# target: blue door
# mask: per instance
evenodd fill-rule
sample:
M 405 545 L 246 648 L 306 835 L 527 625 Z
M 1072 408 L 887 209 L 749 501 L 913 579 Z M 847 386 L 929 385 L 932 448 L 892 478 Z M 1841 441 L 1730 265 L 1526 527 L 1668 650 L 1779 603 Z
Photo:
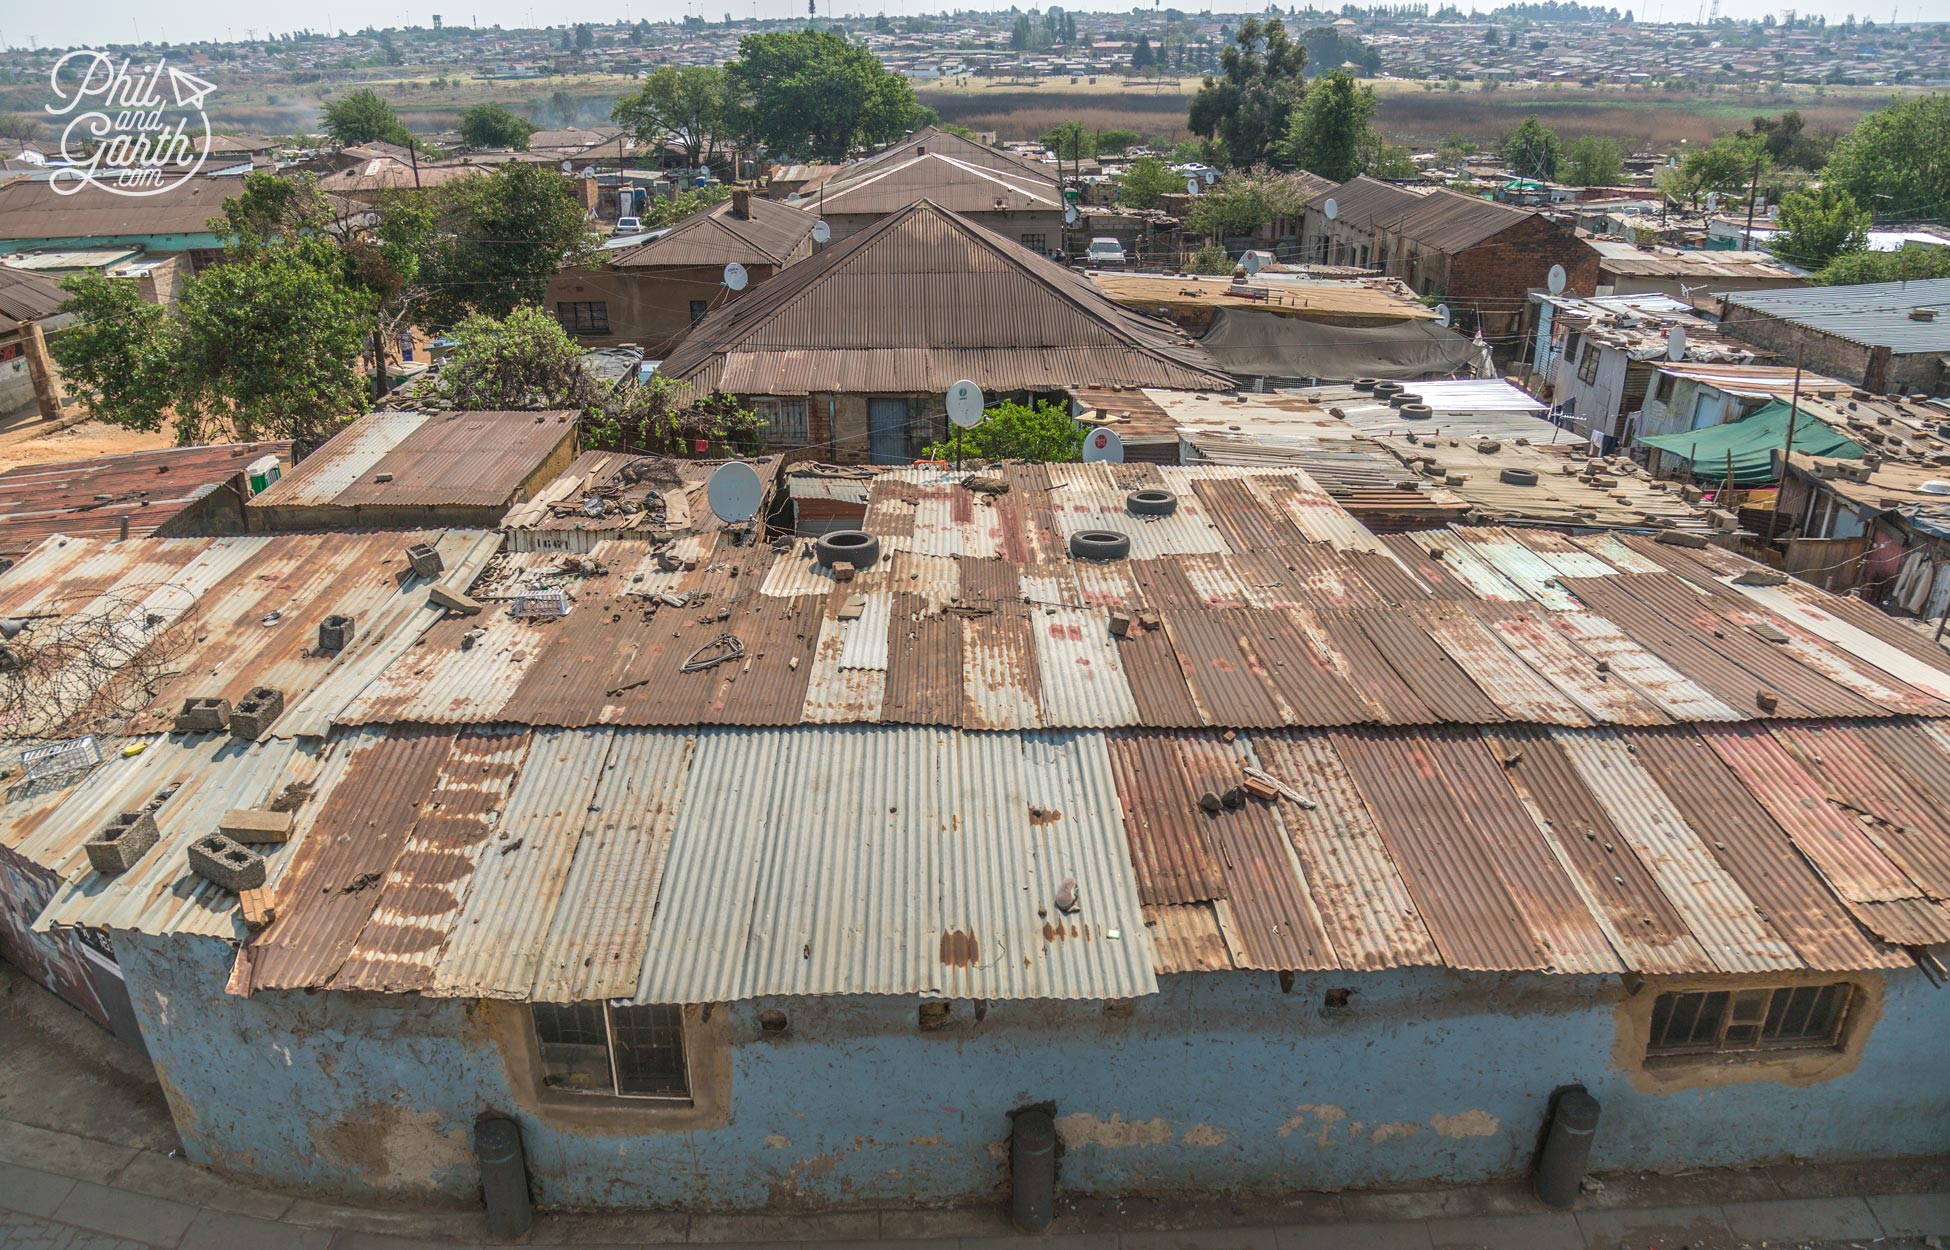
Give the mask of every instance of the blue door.
M 871 462 L 880 465 L 906 464 L 909 459 L 908 451 L 907 428 L 910 418 L 909 401 L 904 398 L 870 397 L 868 410 Z

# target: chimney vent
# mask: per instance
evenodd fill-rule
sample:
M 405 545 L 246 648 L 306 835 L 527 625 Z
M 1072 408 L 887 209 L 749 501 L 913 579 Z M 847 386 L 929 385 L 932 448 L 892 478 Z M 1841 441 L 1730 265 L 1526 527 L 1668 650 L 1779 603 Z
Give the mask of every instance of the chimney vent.
M 1910 310 L 1909 315 L 1910 319 L 1921 322 L 1930 322 L 1935 320 L 1938 311 L 1934 308 L 1920 307 Z
M 733 214 L 741 219 L 750 220 L 751 192 L 746 188 L 737 188 L 732 193 Z

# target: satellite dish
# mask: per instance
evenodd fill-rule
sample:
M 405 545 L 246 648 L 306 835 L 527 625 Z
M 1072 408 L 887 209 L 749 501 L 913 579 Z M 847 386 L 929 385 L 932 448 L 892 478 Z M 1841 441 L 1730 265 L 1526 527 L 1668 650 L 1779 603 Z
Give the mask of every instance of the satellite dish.
M 1097 462 L 1122 463 L 1124 459 L 1124 449 L 1120 436 L 1107 429 L 1098 429 L 1089 433 L 1086 439 L 1083 452 L 1083 459 L 1086 463 Z
M 1716 192 L 1709 192 L 1706 198 L 1706 209 L 1709 214 L 1716 212 L 1718 203 L 1718 196 Z
M 1549 271 L 1547 277 L 1547 288 L 1550 294 L 1555 295 L 1561 294 L 1565 289 L 1567 281 L 1567 272 L 1561 264 L 1554 264 Z
M 1249 250 L 1241 257 L 1241 264 L 1248 275 L 1256 275 L 1259 271 L 1262 264 L 1256 251 Z
M 1676 362 L 1684 359 L 1687 348 L 1687 338 L 1685 328 L 1681 326 L 1675 326 L 1669 331 L 1667 347 L 1667 360 Z
M 824 219 L 816 221 L 812 229 L 812 237 L 816 244 L 824 244 L 831 240 L 831 230 L 829 225 Z
M 755 515 L 762 501 L 762 483 L 757 473 L 749 464 L 734 460 L 721 466 L 712 473 L 707 486 L 707 502 L 714 515 L 728 524 L 742 523 Z
M 1204 179 L 1207 186 L 1213 185 L 1216 181 L 1217 175 L 1214 171 L 1208 170 L 1204 175 Z
M 973 427 L 981 421 L 983 415 L 984 397 L 980 387 L 966 379 L 955 382 L 948 390 L 946 403 L 947 413 L 952 423 L 962 427 Z
M 1079 220 L 1080 216 L 1077 209 L 1074 205 L 1066 205 L 1065 212 L 1065 218 L 1066 224 L 1075 225 Z
M 1338 220 L 1339 207 L 1336 199 L 1331 197 L 1324 202 L 1323 211 L 1326 218 L 1330 221 Z
M 564 159 L 560 164 L 561 171 L 565 173 L 570 173 L 573 169 L 572 161 Z
M 748 275 L 744 266 L 736 262 L 730 262 L 723 268 L 723 284 L 734 292 L 744 289 L 748 282 Z
M 1197 195 L 1200 188 L 1199 180 L 1195 177 L 1188 179 L 1186 183 L 1186 195 Z
M 1437 323 L 1445 328 L 1450 326 L 1452 322 L 1452 312 L 1446 304 L 1438 304 L 1434 310 Z

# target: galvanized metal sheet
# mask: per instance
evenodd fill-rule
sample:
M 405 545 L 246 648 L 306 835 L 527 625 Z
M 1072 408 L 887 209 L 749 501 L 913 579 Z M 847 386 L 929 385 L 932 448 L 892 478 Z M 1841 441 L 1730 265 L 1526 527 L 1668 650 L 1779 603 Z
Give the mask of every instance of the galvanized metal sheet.
M 807 724 L 834 724 L 860 721 L 871 722 L 879 720 L 885 693 L 886 675 L 884 664 L 879 668 L 847 668 L 842 662 L 855 631 L 863 628 L 863 619 L 841 620 L 829 615 L 822 620 L 813 651 L 802 717 Z M 860 654 L 871 648 L 870 640 L 862 640 Z M 884 624 L 880 644 L 884 648 Z
M 1032 635 L 1035 618 L 1033 610 L 1016 603 L 1000 603 L 982 615 L 970 616 L 962 625 L 962 691 L 965 699 L 961 723 L 969 729 L 1001 730 L 1033 728 L 1043 725 L 1041 688 Z
M 1615 679 L 1609 669 L 1600 670 L 1597 658 L 1580 649 L 1551 621 L 1538 619 L 1540 609 L 1514 605 L 1504 612 L 1485 612 L 1485 624 L 1534 671 L 1544 677 L 1593 721 L 1632 725 L 1670 724 L 1670 717 L 1621 679 Z
M 1459 607 L 1426 606 L 1413 614 L 1418 624 L 1456 664 L 1513 721 L 1578 727 L 1591 723 L 1580 707 L 1532 668 L 1521 654 L 1510 649 L 1476 616 Z
M 1788 586 L 1736 586 L 1732 588 L 1809 632 L 1840 646 L 1850 655 L 1875 666 L 1883 672 L 1938 699 L 1950 700 L 1950 661 L 1940 665 L 1918 657 L 1846 621 L 1826 610 L 1835 603 L 1832 595 L 1813 601 Z
M 1117 482 L 1106 464 L 1057 464 L 1049 466 L 1051 515 L 1064 541 L 1085 530 L 1110 530 L 1126 534 L 1130 538 L 1132 559 L 1149 559 L 1202 552 L 1223 553 L 1229 549 L 1220 531 L 1206 516 L 1202 504 L 1186 482 L 1177 484 L 1178 506 L 1170 516 L 1135 516 L 1129 512 L 1126 500 L 1129 489 Z
M 1500 528 L 1458 528 L 1454 532 L 1476 556 L 1516 586 L 1528 597 L 1556 611 L 1570 610 L 1580 606 L 1578 602 L 1559 582 L 1560 570 L 1549 560 L 1521 542 L 1510 531 Z
M 1154 949 L 1158 974 L 1233 970 L 1234 965 L 1221 930 L 1216 908 L 1210 902 L 1197 904 L 1145 906 L 1143 911 Z
M 1556 613 L 1547 622 L 1592 657 L 1594 662 L 1603 661 L 1608 672 L 1677 721 L 1737 721 L 1745 715 L 1643 646 L 1612 620 L 1589 612 Z
M 1476 552 L 1472 545 L 1454 531 L 1420 531 L 1403 537 L 1412 542 L 1483 600 L 1501 602 L 1529 602 L 1532 598 L 1525 589 Z
M 1108 613 L 1102 609 L 1046 608 L 1039 614 L 1031 613 L 1030 624 L 1043 696 L 1046 720 L 1053 725 L 1099 727 L 1137 724 L 1141 720 L 1114 636 L 1109 631 Z

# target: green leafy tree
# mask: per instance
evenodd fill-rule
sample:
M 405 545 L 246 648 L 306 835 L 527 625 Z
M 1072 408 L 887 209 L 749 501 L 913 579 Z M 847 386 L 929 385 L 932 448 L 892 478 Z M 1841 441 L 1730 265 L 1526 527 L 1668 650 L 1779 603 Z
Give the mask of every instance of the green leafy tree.
M 1018 14 L 1013 24 L 1010 40 L 1010 47 L 1012 51 L 1023 52 L 1030 50 L 1032 41 L 1032 27 L 1027 14 Z
M 1196 251 L 1191 258 L 1189 264 L 1190 271 L 1196 274 L 1211 276 L 1221 276 L 1233 273 L 1235 263 L 1225 249 L 1216 244 L 1208 243 Z
M 323 130 L 337 145 L 348 146 L 376 142 L 388 142 L 410 147 L 412 139 L 390 105 L 372 89 L 362 88 L 326 105 L 323 111 Z
M 1624 153 L 1617 141 L 1606 136 L 1588 135 L 1574 140 L 1566 151 L 1561 173 L 1564 182 L 1577 186 L 1616 186 L 1624 177 Z
M 1314 76 L 1352 65 L 1364 76 L 1372 76 L 1381 72 L 1382 60 L 1380 54 L 1357 37 L 1342 34 L 1332 26 L 1319 26 L 1306 31 L 1302 37 L 1307 54 L 1305 72 Z
M 1244 166 L 1264 160 L 1286 135 L 1291 114 L 1304 94 L 1305 47 L 1289 40 L 1280 18 L 1243 20 L 1235 38 L 1221 53 L 1221 75 L 1207 75 L 1188 106 L 1188 128 L 1193 134 L 1222 142 L 1233 164 Z
M 905 77 L 887 69 L 875 55 L 831 31 L 801 30 L 748 36 L 741 40 L 739 58 L 724 66 L 730 96 L 750 135 L 778 155 L 841 162 L 858 147 L 884 144 L 898 138 L 917 115 L 913 93 Z
M 1135 130 L 1118 128 L 1097 131 L 1095 135 L 1097 152 L 1101 156 L 1122 154 L 1130 148 L 1138 144 L 1142 136 Z
M 1017 460 L 1036 462 L 1070 462 L 1080 460 L 1086 431 L 1062 404 L 1044 401 L 1031 405 L 1005 401 L 986 410 L 980 422 L 962 432 L 961 451 L 963 458 L 988 461 Z M 927 459 L 952 459 L 956 452 L 953 437 L 929 446 L 922 455 Z
M 1359 144 L 1360 172 L 1379 179 L 1395 181 L 1408 181 L 1420 177 L 1420 170 L 1410 149 L 1405 146 L 1387 143 L 1379 131 L 1370 126 L 1364 131 Z
M 1039 141 L 1062 161 L 1072 161 L 1082 159 L 1094 159 L 1098 154 L 1097 139 L 1094 133 L 1077 121 L 1067 120 L 1058 124 L 1040 137 Z
M 458 408 L 480 410 L 569 409 L 585 414 L 600 408 L 606 390 L 584 366 L 583 352 L 556 318 L 532 303 L 512 308 L 503 319 L 475 313 L 460 321 L 450 332 L 454 342 L 437 376 L 437 393 Z
M 1295 176 L 1262 166 L 1230 174 L 1192 201 L 1186 224 L 1193 230 L 1215 238 L 1251 234 L 1264 224 L 1276 218 L 1297 218 L 1311 196 L 1306 186 Z
M 1776 222 L 1781 232 L 1774 240 L 1772 251 L 1792 264 L 1819 271 L 1840 254 L 1866 250 L 1870 214 L 1859 207 L 1849 192 L 1829 182 L 1817 188 L 1792 193 L 1780 202 Z
M 655 198 L 648 203 L 641 217 L 644 229 L 655 229 L 674 224 L 730 198 L 732 188 L 720 183 L 683 192 L 676 196 Z
M 1155 157 L 1142 157 L 1133 162 L 1125 172 L 1119 183 L 1119 198 L 1121 203 L 1131 207 L 1144 209 L 1157 208 L 1164 195 L 1182 190 L 1183 180 L 1163 161 Z
M 532 122 L 498 103 L 489 102 L 471 106 L 459 114 L 459 130 L 466 143 L 472 148 L 508 148 L 525 151 L 536 128 Z
M 639 143 L 648 146 L 672 141 L 684 150 L 688 166 L 696 167 L 712 163 L 719 143 L 727 137 L 732 124 L 727 111 L 726 72 L 715 66 L 665 66 L 648 73 L 637 91 L 618 100 L 611 112 L 612 120 L 628 129 Z
M 1152 68 L 1157 63 L 1155 54 L 1147 35 L 1140 34 L 1137 42 L 1134 46 L 1131 58 L 1131 66 L 1133 70 L 1144 71 Z
M 1909 244 L 1897 252 L 1856 251 L 1840 254 L 1814 275 L 1812 281 L 1820 285 L 1853 285 L 1911 280 L 1950 278 L 1950 248 Z
M 575 120 L 578 110 L 574 97 L 568 91 L 558 89 L 550 94 L 549 101 L 549 110 L 561 125 L 566 126 L 572 125 Z
M 1751 131 L 1762 139 L 1773 166 L 1788 166 L 1810 171 L 1819 171 L 1825 163 L 1835 141 L 1832 134 L 1825 138 L 1807 133 L 1805 120 L 1798 110 L 1788 110 L 1775 119 L 1757 115 L 1752 119 Z
M 1860 203 L 1879 216 L 1903 218 L 1941 218 L 1950 204 L 1950 94 L 1933 93 L 1901 99 L 1881 110 L 1868 114 L 1838 143 L 1823 173 L 1824 179 L 1845 188 Z
M 1358 84 L 1348 71 L 1335 68 L 1311 83 L 1298 108 L 1293 110 L 1282 150 L 1286 159 L 1301 169 L 1336 182 L 1345 182 L 1362 171 L 1361 144 L 1375 110 L 1374 89 Z
M 580 23 L 574 26 L 573 41 L 573 48 L 575 52 L 580 53 L 586 52 L 594 47 L 594 33 L 591 25 L 584 23 Z
M 1547 182 L 1554 178 L 1562 157 L 1562 149 L 1558 137 L 1533 114 L 1529 116 L 1505 137 L 1499 150 L 1505 165 L 1516 178 Z
M 174 380 L 174 364 L 168 339 L 173 329 L 162 306 L 143 300 L 135 282 L 110 278 L 97 269 L 64 277 L 60 284 L 70 297 L 63 309 L 74 317 L 67 328 L 49 339 L 49 350 L 60 366 L 65 385 L 78 394 L 87 410 L 97 419 L 142 431 L 161 430 L 166 422 Z
M 551 169 L 519 161 L 489 172 L 445 183 L 427 192 L 431 227 L 410 241 L 418 253 L 419 273 L 427 292 L 420 315 L 427 328 L 448 328 L 473 311 L 503 317 L 521 304 L 541 302 L 549 280 L 560 269 L 582 264 L 598 245 L 569 182 Z
M 1720 136 L 1710 145 L 1691 149 L 1682 157 L 1677 168 L 1663 167 L 1654 178 L 1659 189 L 1671 198 L 1698 208 L 1707 194 L 1714 193 L 1724 196 L 1745 192 L 1757 167 L 1764 173 L 1770 162 L 1764 146 L 1758 138 L 1750 134 L 1734 133 Z

